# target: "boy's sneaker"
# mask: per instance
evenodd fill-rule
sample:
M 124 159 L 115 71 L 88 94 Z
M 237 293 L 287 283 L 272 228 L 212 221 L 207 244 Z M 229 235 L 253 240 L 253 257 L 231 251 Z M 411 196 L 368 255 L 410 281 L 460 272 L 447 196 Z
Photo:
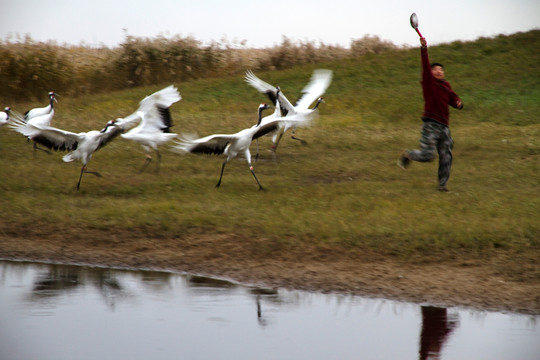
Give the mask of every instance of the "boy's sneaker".
M 400 157 L 397 162 L 397 165 L 403 169 L 407 169 L 410 165 L 411 161 L 410 157 L 407 151 L 404 151 L 402 155 Z
M 447 185 L 446 184 L 444 185 L 440 185 L 438 188 L 439 191 L 444 192 L 449 192 Z

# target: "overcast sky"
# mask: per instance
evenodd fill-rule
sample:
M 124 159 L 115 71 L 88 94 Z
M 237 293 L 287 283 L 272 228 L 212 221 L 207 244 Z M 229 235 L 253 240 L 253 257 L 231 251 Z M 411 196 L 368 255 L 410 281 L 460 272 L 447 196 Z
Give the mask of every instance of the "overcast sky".
M 248 47 L 269 47 L 281 43 L 283 35 L 294 41 L 312 41 L 349 46 L 352 39 L 358 39 L 367 34 L 376 35 L 397 45 L 418 45 L 418 38 L 408 23 L 411 12 L 417 12 L 420 24 L 419 29 L 431 44 L 463 40 L 473 40 L 479 37 L 506 34 L 540 28 L 540 0 L 373 0 L 369 1 L 347 0 L 272 0 L 268 1 L 244 0 L 81 0 L 2 0 L 0 27 L 0 36 L 3 40 L 28 34 L 35 40 L 41 41 L 54 40 L 60 43 L 115 46 L 121 43 L 127 34 L 140 37 L 173 36 L 191 36 L 205 43 L 223 39 L 237 43 L 245 40 Z

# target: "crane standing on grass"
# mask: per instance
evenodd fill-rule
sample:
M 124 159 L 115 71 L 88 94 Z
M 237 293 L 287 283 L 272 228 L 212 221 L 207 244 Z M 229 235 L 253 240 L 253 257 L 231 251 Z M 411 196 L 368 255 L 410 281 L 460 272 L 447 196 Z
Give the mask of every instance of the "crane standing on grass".
M 24 115 L 24 121 L 29 124 L 43 127 L 44 126 L 50 126 L 55 113 L 54 106 L 54 102 L 57 102 L 56 97 L 57 94 L 52 91 L 48 93 L 49 103 L 47 106 L 39 108 L 34 108 L 27 111 Z M 33 141 L 34 155 L 36 150 L 40 150 L 50 154 L 50 151 L 39 147 L 35 141 Z
M 24 121 L 28 122 L 31 119 L 39 116 L 51 114 L 49 113 L 54 112 L 54 102 L 57 102 L 56 97 L 56 93 L 52 91 L 48 93 L 49 103 L 47 106 L 40 108 L 35 108 L 27 111 L 24 115 Z

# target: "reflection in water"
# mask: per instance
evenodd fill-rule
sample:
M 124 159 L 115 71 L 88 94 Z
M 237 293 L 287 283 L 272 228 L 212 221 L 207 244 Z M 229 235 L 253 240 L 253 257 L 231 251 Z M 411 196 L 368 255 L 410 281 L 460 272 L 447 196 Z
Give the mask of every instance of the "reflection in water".
M 448 316 L 446 308 L 430 306 L 421 306 L 422 320 L 422 326 L 420 338 L 420 360 L 435 359 L 441 359 L 442 349 L 450 334 L 456 327 L 459 322 L 457 316 Z
M 31 301 L 35 300 L 41 303 L 45 301 L 50 302 L 52 298 L 56 298 L 88 287 L 94 288 L 110 309 L 114 311 L 117 300 L 131 298 L 136 295 L 131 293 L 119 278 L 128 273 L 132 274 L 136 274 L 142 285 L 152 291 L 168 288 L 169 280 L 173 274 L 164 272 L 158 272 L 146 271 L 142 272 L 117 270 L 102 268 L 91 268 L 79 266 L 50 264 L 46 266 L 43 270 L 39 271 L 35 276 L 31 293 L 27 299 Z
M 343 295 L 327 295 L 277 289 L 249 288 L 223 280 L 163 272 L 118 270 L 72 266 L 28 264 L 0 261 L 0 360 L 27 359 L 53 360 L 74 359 L 169 359 L 173 358 L 202 359 L 216 358 L 261 359 L 293 358 L 298 359 L 432 359 L 537 359 L 540 352 L 538 321 L 540 317 L 511 316 L 485 312 L 464 311 Z
M 37 273 L 33 285 L 32 292 L 29 296 L 29 300 L 34 299 L 41 302 L 46 301 L 50 302 L 52 298 L 58 297 L 88 286 L 94 287 L 110 309 L 114 310 L 117 298 L 130 296 L 124 293 L 124 288 L 112 270 L 98 268 L 90 269 L 78 266 L 54 265 L 50 265 L 44 270 Z
M 187 281 L 189 286 L 194 287 L 222 288 L 226 289 L 227 288 L 232 288 L 237 287 L 232 282 L 225 280 L 206 277 L 195 275 L 187 275 Z
M 37 274 L 32 291 L 33 295 L 39 298 L 44 297 L 56 296 L 62 292 L 66 292 L 80 285 L 78 273 L 80 268 L 52 265 L 48 269 L 41 273 Z
M 273 301 L 277 303 L 279 302 L 279 298 L 277 289 L 254 288 L 249 291 L 254 297 L 255 295 L 257 314 L 257 318 L 259 325 L 263 327 L 268 325 L 268 320 L 262 315 L 261 297 L 268 301 Z

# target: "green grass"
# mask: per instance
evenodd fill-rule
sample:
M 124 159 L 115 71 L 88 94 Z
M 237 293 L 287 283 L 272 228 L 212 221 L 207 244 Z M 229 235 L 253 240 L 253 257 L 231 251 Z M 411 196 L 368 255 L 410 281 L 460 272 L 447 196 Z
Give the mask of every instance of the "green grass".
M 278 163 L 271 161 L 270 138 L 260 140 L 262 158 L 253 166 L 266 191 L 260 193 L 244 159 L 236 159 L 227 166 L 221 189 L 216 189 L 222 158 L 212 156 L 178 155 L 162 147 L 163 160 L 160 174 L 136 172 L 145 160 L 140 146 L 119 138 L 95 154 L 88 169 L 100 171 L 104 178 L 85 175 L 79 193 L 75 189 L 81 163 L 62 163 L 61 154 L 33 153 L 31 144 L 5 126 L 0 131 L 0 236 L 48 236 L 55 234 L 70 236 L 96 230 L 153 237 L 179 237 L 200 234 L 232 233 L 246 239 L 264 239 L 267 246 L 300 246 L 305 243 L 362 248 L 412 261 L 452 258 L 459 256 L 488 256 L 494 249 L 539 259 L 540 167 L 540 110 L 539 31 L 466 43 L 453 43 L 430 48 L 431 60 L 444 62 L 449 80 L 466 105 L 463 111 L 451 110 L 451 128 L 455 143 L 450 193 L 437 192 L 437 161 L 427 164 L 414 163 L 407 172 L 396 167 L 396 159 L 405 148 L 416 148 L 420 133 L 422 104 L 419 49 L 406 49 L 271 72 L 256 72 L 263 79 L 279 86 L 294 101 L 315 68 L 332 68 L 335 77 L 320 108 L 320 115 L 312 128 L 298 130 L 298 135 L 309 142 L 305 147 L 285 136 L 278 149 Z M 171 107 L 176 133 L 234 133 L 255 123 L 258 103 L 268 100 L 244 83 L 241 75 L 176 83 L 184 99 Z M 168 83 L 76 98 L 60 97 L 53 125 L 74 131 L 100 130 L 109 119 L 126 116 L 135 110 L 140 99 Z M 44 104 L 35 102 L 9 104 L 19 112 Z

